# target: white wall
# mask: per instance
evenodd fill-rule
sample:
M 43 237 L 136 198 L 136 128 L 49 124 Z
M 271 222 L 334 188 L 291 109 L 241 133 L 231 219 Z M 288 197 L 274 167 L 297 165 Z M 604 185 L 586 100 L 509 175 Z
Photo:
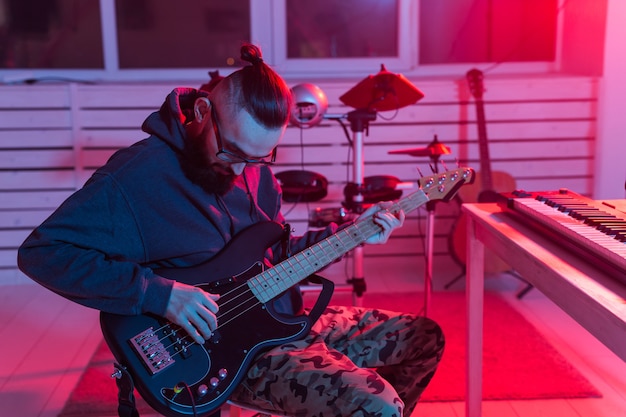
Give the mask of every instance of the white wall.
M 604 63 L 604 76 L 600 79 L 598 99 L 598 117 L 597 166 L 595 176 L 594 199 L 616 199 L 625 197 L 626 165 L 626 0 L 609 0 L 607 18 Z
M 161 105 L 163 98 L 175 85 L 165 83 L 86 85 L 53 83 L 48 85 L 0 86 L 0 284 L 22 281 L 23 277 L 16 267 L 16 249 L 28 234 L 118 148 L 146 137 L 138 128 L 146 116 Z M 485 108 L 490 159 L 493 171 L 507 173 L 514 177 L 518 188 L 534 191 L 567 188 L 588 196 L 593 193 L 597 81 L 594 77 L 553 75 L 528 77 L 492 76 L 485 77 Z M 389 150 L 427 146 L 435 134 L 453 153 L 444 158 L 449 168 L 455 168 L 455 158 L 463 165 L 480 169 L 475 104 L 464 78 L 414 81 L 427 95 L 416 104 L 391 112 L 380 113 L 364 139 L 365 176 L 388 175 L 413 183 L 419 178 L 418 167 L 428 176 L 428 158 L 389 154 Z M 326 121 L 319 126 L 302 131 L 289 127 L 278 153 L 276 172 L 302 168 L 321 173 L 329 179 L 329 194 L 323 201 L 307 204 L 285 204 L 288 220 L 298 233 L 307 229 L 309 212 L 317 207 L 340 208 L 343 200 L 343 189 L 351 171 L 346 164 L 350 153 L 347 139 L 338 123 Z M 366 273 L 376 276 L 377 270 L 398 275 L 414 275 L 423 270 L 425 215 L 423 209 L 410 213 L 406 226 L 392 236 L 387 245 L 366 246 L 365 252 Z M 445 282 L 462 271 L 448 254 L 448 237 L 458 215 L 458 204 L 437 204 L 437 219 L 435 227 L 435 269 L 438 282 Z M 354 81 L 336 81 L 319 84 L 328 95 L 331 114 L 351 111 L 338 98 L 354 85 Z M 345 268 L 340 264 L 334 270 L 338 280 L 342 282 Z
M 608 0 L 603 78 L 586 75 L 486 76 L 484 97 L 493 170 L 509 173 L 516 179 L 518 188 L 536 192 L 564 187 L 597 199 L 624 199 L 626 174 L 626 46 L 626 0 Z M 15 265 L 15 250 L 28 233 L 116 149 L 144 137 L 137 127 L 148 113 L 157 108 L 173 84 L 111 85 L 81 85 L 60 83 L 49 85 L 0 86 L 0 285 L 24 280 Z M 457 158 L 465 165 L 479 167 L 474 105 L 464 78 L 443 77 L 436 79 L 411 79 L 427 96 L 415 105 L 401 109 L 393 119 L 391 114 L 380 115 L 365 138 L 365 175 L 394 175 L 406 182 L 418 178 L 417 167 L 428 173 L 427 160 L 389 155 L 388 150 L 424 146 L 437 134 L 440 140 L 452 148 L 449 165 Z M 306 227 L 309 212 L 318 205 L 327 208 L 339 207 L 343 198 L 342 191 L 346 181 L 348 146 L 342 130 L 336 123 L 327 121 L 320 126 L 303 132 L 291 127 L 280 150 L 277 171 L 303 168 L 323 173 L 330 181 L 329 197 L 318 204 L 300 205 L 290 211 L 288 219 L 302 231 Z M 424 212 L 412 213 L 407 227 L 386 245 L 370 248 L 366 254 L 369 271 L 377 267 L 407 273 L 423 270 Z M 447 253 L 448 234 L 457 216 L 452 204 L 437 205 L 436 244 L 436 272 L 448 276 L 457 274 L 460 270 Z M 327 81 L 320 82 L 331 103 L 331 114 L 351 111 L 337 99 L 359 80 Z

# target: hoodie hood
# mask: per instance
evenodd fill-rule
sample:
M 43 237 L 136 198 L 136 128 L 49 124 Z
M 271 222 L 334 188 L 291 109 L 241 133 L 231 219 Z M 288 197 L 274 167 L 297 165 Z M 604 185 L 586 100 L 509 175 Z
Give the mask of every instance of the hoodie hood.
M 158 137 L 175 149 L 181 151 L 184 147 L 184 142 L 186 135 L 184 125 L 193 119 L 193 106 L 197 98 L 202 97 L 208 97 L 208 93 L 192 88 L 175 88 L 167 97 L 159 110 L 151 114 L 144 122 L 142 126 L 142 130 L 147 133 Z

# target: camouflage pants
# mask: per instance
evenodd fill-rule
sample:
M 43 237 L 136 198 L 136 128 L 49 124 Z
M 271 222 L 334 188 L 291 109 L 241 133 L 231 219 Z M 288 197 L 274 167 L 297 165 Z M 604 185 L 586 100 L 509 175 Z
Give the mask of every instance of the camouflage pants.
M 442 355 L 444 347 L 444 337 L 440 327 L 430 319 L 409 314 L 400 314 L 387 311 L 354 307 L 328 307 L 305 339 L 276 347 L 261 355 L 251 367 L 246 377 L 232 396 L 234 400 L 273 412 L 295 417 L 333 417 L 346 416 L 409 417 L 421 394 L 433 376 Z

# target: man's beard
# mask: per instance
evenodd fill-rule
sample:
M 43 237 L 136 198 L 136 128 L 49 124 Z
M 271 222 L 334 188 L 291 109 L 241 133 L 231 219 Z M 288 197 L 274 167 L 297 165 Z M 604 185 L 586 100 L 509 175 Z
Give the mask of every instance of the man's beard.
M 181 158 L 181 166 L 185 175 L 190 181 L 199 186 L 205 191 L 211 194 L 223 195 L 232 189 L 236 175 L 231 170 L 227 175 L 216 171 L 213 167 L 213 163 L 208 158 L 209 152 L 207 142 L 201 138 L 190 138 L 185 141 L 184 158 Z

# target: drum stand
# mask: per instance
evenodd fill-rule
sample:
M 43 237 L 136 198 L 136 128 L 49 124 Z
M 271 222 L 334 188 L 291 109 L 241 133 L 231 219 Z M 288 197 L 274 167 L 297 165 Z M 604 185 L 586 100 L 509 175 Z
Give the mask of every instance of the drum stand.
M 427 318 L 429 311 L 432 289 L 434 240 L 435 214 L 435 201 L 430 201 L 426 202 L 427 216 L 426 245 L 425 254 L 424 291 L 424 302 L 423 313 Z M 438 174 L 438 170 L 439 156 L 451 153 L 450 148 L 440 143 L 436 135 L 433 140 L 427 147 L 389 151 L 388 154 L 407 154 L 413 156 L 429 156 L 431 161 L 430 167 L 434 174 Z
M 425 317 L 428 317 L 432 289 L 433 267 L 434 238 L 435 216 L 435 201 L 430 201 L 426 202 L 427 216 L 426 245 L 425 260 L 424 289 L 424 300 L 423 313 Z M 433 162 L 433 171 L 436 175 L 438 172 L 437 161 L 438 157 L 432 156 L 431 159 Z
M 339 97 L 342 102 L 356 110 L 349 112 L 347 117 L 350 122 L 353 135 L 352 147 L 354 152 L 353 181 L 356 186 L 356 191 L 353 199 L 354 211 L 360 214 L 363 210 L 364 197 L 363 152 L 363 132 L 369 127 L 369 122 L 375 120 L 378 111 L 396 110 L 415 103 L 424 97 L 423 93 L 402 75 L 393 73 L 387 70 L 383 63 L 379 72 L 375 75 L 370 75 L 358 83 L 348 91 Z M 363 246 L 357 246 L 353 251 L 353 277 L 348 281 L 352 283 L 354 290 L 354 305 L 360 306 L 362 295 L 365 291 L 365 283 L 363 271 Z
M 363 137 L 363 133 L 367 130 L 370 121 L 376 120 L 376 112 L 368 110 L 355 110 L 348 113 L 348 120 L 350 123 L 353 134 L 352 147 L 354 156 L 353 169 L 353 177 L 352 179 L 356 186 L 356 193 L 353 198 L 353 205 L 352 210 L 359 214 L 363 212 L 364 194 L 363 196 L 364 180 Z M 356 306 L 362 306 L 362 296 L 366 289 L 366 286 L 363 269 L 363 246 L 359 245 L 353 249 L 353 277 L 347 281 L 353 285 L 353 304 Z

